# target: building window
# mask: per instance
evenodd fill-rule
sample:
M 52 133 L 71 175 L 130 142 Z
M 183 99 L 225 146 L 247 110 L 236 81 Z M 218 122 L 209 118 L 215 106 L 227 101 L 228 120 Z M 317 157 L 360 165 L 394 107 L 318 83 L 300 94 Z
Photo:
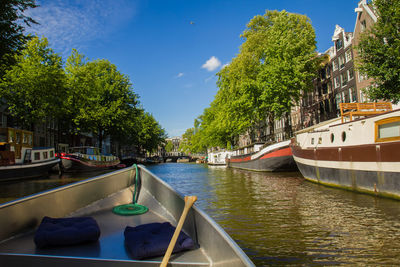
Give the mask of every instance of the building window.
M 349 81 L 353 79 L 354 77 L 354 71 L 352 67 L 351 70 L 350 68 L 347 72 L 348 76 L 348 79 Z
M 347 85 L 347 80 L 348 82 L 347 77 L 347 73 L 342 73 L 341 76 L 341 86 L 343 87 Z
M 337 94 L 336 95 L 336 103 L 337 109 L 340 109 L 340 103 L 342 103 L 342 101 L 341 94 L 339 93 Z
M 349 94 L 351 102 L 357 102 L 357 96 L 356 89 L 354 87 L 350 87 L 352 88 L 349 88 Z
M 344 68 L 345 64 L 345 59 L 343 55 L 341 55 L 341 57 L 340 55 L 338 59 L 339 61 L 339 68 L 342 69 Z
M 338 62 L 336 58 L 333 62 L 333 71 L 336 71 L 338 68 Z
M 336 42 L 336 50 L 338 50 L 342 48 L 343 47 L 343 43 L 342 39 L 338 39 Z
M 359 82 L 361 82 L 367 79 L 367 75 L 362 74 L 359 72 L 358 71 L 359 80 L 358 78 Z
M 349 49 L 345 52 L 346 62 L 348 62 L 352 60 L 352 56 L 351 49 Z
M 366 21 L 364 20 L 360 22 L 361 28 L 361 32 L 365 31 L 366 27 Z
M 335 88 L 338 88 L 340 86 L 339 77 L 340 76 L 335 77 L 334 80 Z

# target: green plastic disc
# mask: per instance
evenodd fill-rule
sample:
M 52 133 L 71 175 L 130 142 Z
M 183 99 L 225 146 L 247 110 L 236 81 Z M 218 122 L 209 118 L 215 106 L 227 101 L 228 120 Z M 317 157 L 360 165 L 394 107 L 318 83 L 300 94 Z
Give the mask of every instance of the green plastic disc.
M 125 205 L 120 205 L 113 208 L 113 212 L 116 214 L 121 215 L 127 215 L 125 216 L 133 215 L 137 215 L 146 213 L 148 210 L 149 209 L 145 206 L 137 204 L 123 204 Z

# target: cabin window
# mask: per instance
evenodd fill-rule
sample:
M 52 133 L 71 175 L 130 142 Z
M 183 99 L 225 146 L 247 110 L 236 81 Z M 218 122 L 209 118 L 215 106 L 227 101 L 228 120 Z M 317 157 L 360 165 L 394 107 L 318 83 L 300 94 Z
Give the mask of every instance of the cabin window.
M 54 156 L 54 151 L 52 149 L 50 152 L 50 158 L 53 158 Z
M 392 141 L 396 140 L 400 140 L 400 117 L 393 117 L 395 118 L 390 118 L 381 120 L 376 122 L 375 127 L 375 141 L 378 142 Z
M 20 132 L 16 132 L 16 143 L 19 144 L 21 143 L 21 133 Z
M 48 153 L 49 152 L 45 151 L 43 153 L 43 159 L 48 159 Z
M 314 138 L 311 138 L 311 143 L 313 146 L 314 142 Z
M 13 143 L 14 141 L 14 131 L 10 130 L 8 132 L 8 141 L 9 143 Z
M 332 132 L 330 136 L 331 142 L 332 144 L 334 141 L 334 135 Z
M 34 155 L 34 160 L 40 160 L 40 152 L 35 152 Z
M 346 138 L 346 132 L 343 131 L 342 134 L 342 141 L 345 142 Z
M 318 144 L 322 144 L 322 137 L 319 137 Z

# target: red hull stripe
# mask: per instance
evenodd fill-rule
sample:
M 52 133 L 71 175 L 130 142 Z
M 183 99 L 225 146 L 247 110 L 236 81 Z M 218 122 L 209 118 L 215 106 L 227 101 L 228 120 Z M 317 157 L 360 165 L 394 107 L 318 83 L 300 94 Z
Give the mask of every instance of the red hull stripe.
M 250 161 L 251 160 L 251 156 L 247 156 L 249 157 L 234 159 L 230 159 L 230 162 L 239 162 Z
M 260 158 L 262 159 L 276 157 L 288 156 L 292 156 L 293 155 L 291 150 L 290 147 L 289 147 L 282 149 L 266 154 Z
M 290 147 L 286 147 L 263 155 L 262 157 L 255 159 L 254 160 L 270 158 L 286 156 L 291 156 L 293 155 L 291 150 Z M 231 157 L 230 162 L 240 162 L 251 161 L 251 156 L 248 156 L 244 158 L 232 158 Z

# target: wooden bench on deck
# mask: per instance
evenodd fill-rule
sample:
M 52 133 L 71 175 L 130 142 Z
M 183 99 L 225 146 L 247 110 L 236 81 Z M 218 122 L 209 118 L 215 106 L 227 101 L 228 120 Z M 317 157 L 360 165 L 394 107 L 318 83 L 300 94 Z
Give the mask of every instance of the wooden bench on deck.
M 374 115 L 386 112 L 392 110 L 392 104 L 389 102 L 383 102 L 379 103 L 340 103 L 340 108 L 342 124 L 344 122 L 344 118 L 345 116 L 349 116 L 350 122 L 353 118 L 353 116 L 367 116 Z

